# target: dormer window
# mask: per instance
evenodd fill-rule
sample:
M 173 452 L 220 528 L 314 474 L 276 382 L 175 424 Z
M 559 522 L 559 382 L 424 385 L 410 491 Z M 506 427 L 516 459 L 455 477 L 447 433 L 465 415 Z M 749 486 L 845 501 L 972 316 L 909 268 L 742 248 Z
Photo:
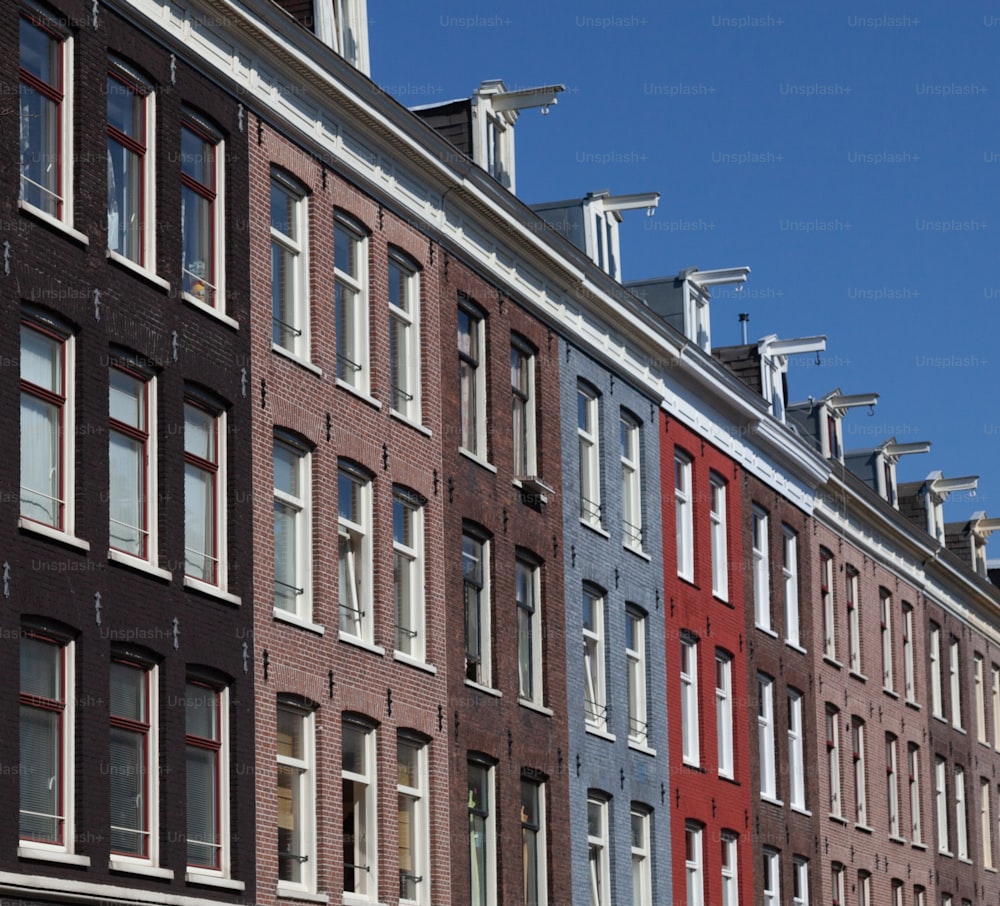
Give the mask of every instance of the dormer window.
M 943 503 L 951 493 L 958 491 L 969 491 L 973 496 L 978 483 L 978 475 L 959 478 L 945 479 L 940 471 L 935 471 L 928 476 L 920 490 L 918 496 L 923 498 L 925 507 L 927 532 L 941 544 L 945 544 L 946 535 L 943 514 Z
M 826 417 L 827 426 L 826 437 L 827 448 L 825 452 L 829 459 L 840 460 L 842 447 L 840 440 L 840 420 L 835 417 L 832 413 L 828 413 Z
M 883 480 L 882 497 L 894 507 L 898 506 L 894 473 L 894 464 L 887 460 L 883 460 Z
M 332 48 L 353 66 L 365 74 L 369 75 L 367 20 L 367 0 L 275 0 L 278 4 L 304 27 L 314 33 L 319 39 Z
M 822 336 L 783 340 L 772 334 L 759 341 L 758 348 L 761 364 L 761 388 L 764 399 L 770 404 L 774 417 L 783 422 L 785 421 L 786 397 L 786 379 L 789 356 L 799 354 L 818 353 L 826 349 L 826 338 Z

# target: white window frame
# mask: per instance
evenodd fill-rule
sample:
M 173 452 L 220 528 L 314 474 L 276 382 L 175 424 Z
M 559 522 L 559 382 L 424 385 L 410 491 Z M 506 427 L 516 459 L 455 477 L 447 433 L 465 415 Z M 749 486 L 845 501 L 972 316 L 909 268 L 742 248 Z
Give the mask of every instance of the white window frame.
M 980 781 L 980 833 L 982 845 L 982 852 L 983 866 L 988 870 L 995 870 L 995 864 L 992 839 L 993 835 L 992 808 L 991 804 L 992 790 L 992 782 L 983 776 Z
M 607 732 L 608 721 L 606 688 L 605 617 L 605 597 L 596 590 L 585 586 L 582 593 L 583 605 L 582 631 L 583 635 L 584 710 L 587 729 L 603 733 Z M 588 625 L 586 614 L 589 605 L 591 616 L 590 625 Z
M 338 497 L 339 599 L 339 638 L 374 645 L 373 592 L 373 555 L 372 478 L 353 464 L 342 459 L 338 464 Z
M 780 852 L 770 847 L 763 847 L 763 871 L 762 886 L 763 906 L 780 906 L 781 901 L 780 892 Z
M 347 766 L 346 742 L 342 750 L 342 817 L 345 834 L 353 813 L 352 835 L 354 842 L 353 864 L 343 863 L 343 904 L 376 902 L 378 892 L 377 748 L 375 726 L 345 717 L 342 722 L 342 741 L 356 733 L 360 739 L 361 765 Z
M 834 706 L 827 704 L 825 713 L 827 762 L 827 770 L 829 782 L 830 812 L 830 817 L 842 819 L 843 815 L 843 802 L 840 763 L 840 743 L 839 712 Z
M 835 862 L 831 864 L 831 884 L 832 902 L 833 906 L 846 906 L 845 889 L 845 868 L 841 863 Z
M 992 709 L 993 733 L 993 745 L 995 750 L 1000 750 L 1000 666 L 991 662 L 991 687 Z
M 760 766 L 760 793 L 762 798 L 778 802 L 777 778 L 775 756 L 775 717 L 773 703 L 773 695 L 774 679 L 766 674 L 757 672 L 757 698 L 758 750 Z
M 108 145 L 114 144 L 118 150 L 132 154 L 139 162 L 140 176 L 139 197 L 130 201 L 140 204 L 140 216 L 137 258 L 118 247 L 119 237 L 112 237 L 112 213 L 109 207 L 107 223 L 108 257 L 152 275 L 156 270 L 156 235 L 157 229 L 156 194 L 156 94 L 151 84 L 128 64 L 116 58 L 110 58 L 106 81 L 113 79 L 139 97 L 142 103 L 142 122 L 139 136 L 128 135 L 111 126 L 109 119 L 105 116 Z M 113 155 L 109 146 L 108 180 L 111 180 Z M 127 218 L 127 212 L 118 211 L 114 216 Z M 109 184 L 108 188 L 109 200 L 112 191 Z
M 824 638 L 824 656 L 837 663 L 837 646 L 836 615 L 834 595 L 834 562 L 832 553 L 824 549 L 820 549 L 820 576 L 819 576 Z
M 984 680 L 984 657 L 976 652 L 974 659 L 975 702 L 976 710 L 977 736 L 978 741 L 988 745 Z
M 275 483 L 274 494 L 275 506 L 288 511 L 292 518 L 292 537 L 290 541 L 294 548 L 292 559 L 293 574 L 290 583 L 281 582 L 278 578 L 277 559 L 275 555 L 274 579 L 275 583 L 274 615 L 283 618 L 291 617 L 300 621 L 309 621 L 312 617 L 312 539 L 311 474 L 311 455 L 305 447 L 284 435 L 276 435 L 273 444 L 275 459 L 279 448 L 292 456 L 295 482 L 299 490 L 298 495 L 278 488 Z M 293 607 L 279 606 L 278 584 L 291 590 Z
M 900 816 L 898 756 L 898 740 L 894 733 L 886 733 L 886 767 L 888 814 L 888 830 L 890 838 L 900 838 Z
M 751 535 L 754 605 L 755 626 L 772 634 L 771 621 L 770 582 L 768 532 L 769 520 L 768 512 L 754 505 L 751 515 L 752 528 Z
M 710 477 L 710 531 L 712 574 L 712 591 L 714 596 L 726 602 L 729 598 L 729 582 L 728 545 L 727 534 L 728 526 L 726 500 L 727 484 L 721 477 L 713 473 Z
M 931 698 L 932 712 L 934 716 L 944 719 L 943 702 L 941 649 L 941 629 L 937 624 L 931 623 L 929 629 L 929 651 L 931 690 Z
M 908 778 L 910 809 L 910 822 L 912 843 L 917 844 L 922 844 L 922 805 L 921 798 L 922 794 L 920 778 L 919 746 L 911 742 L 908 746 Z
M 646 614 L 633 605 L 627 605 L 625 614 L 626 626 L 627 698 L 628 710 L 628 740 L 640 746 L 646 746 L 648 742 L 648 717 L 646 675 L 646 641 L 647 619 Z
M 541 570 L 538 563 L 521 555 L 516 558 L 515 575 L 515 591 L 517 619 L 518 683 L 518 699 L 540 706 L 544 706 L 544 684 L 543 680 Z
M 955 764 L 954 769 L 956 823 L 956 836 L 957 848 L 956 855 L 960 860 L 969 861 L 969 845 L 967 795 L 964 766 Z
M 340 212 L 334 215 L 334 263 L 336 354 L 336 368 L 337 382 L 367 396 L 370 390 L 370 343 L 368 257 L 368 236 L 360 225 Z M 354 270 L 335 253 L 346 239 Z
M 960 643 L 958 638 L 952 634 L 949 643 L 949 664 L 951 707 L 951 717 L 953 728 L 963 729 L 960 660 Z
M 458 338 L 457 351 L 459 362 L 459 392 L 460 448 L 477 460 L 488 461 L 488 442 L 486 426 L 487 412 L 487 395 L 486 374 L 488 362 L 485 314 L 468 299 L 460 297 L 458 309 Z M 463 336 L 468 336 L 468 350 L 464 349 L 462 341 Z M 473 420 L 471 425 L 466 424 L 466 414 Z M 467 321 L 468 331 L 463 331 L 463 321 Z M 470 392 L 473 399 L 467 398 Z
M 210 753 L 213 760 L 216 789 L 215 801 L 209 804 L 212 814 L 215 840 L 196 841 L 190 825 L 191 811 L 188 806 L 187 857 L 187 878 L 203 876 L 229 877 L 231 869 L 230 862 L 229 767 L 229 725 L 228 721 L 229 689 L 189 676 L 186 686 L 185 707 L 189 710 L 193 691 L 196 696 L 211 696 L 214 700 L 214 738 L 192 733 L 190 724 L 186 722 L 185 743 L 187 749 Z M 191 846 L 206 846 L 216 851 L 212 865 L 195 864 L 191 859 Z M 189 789 L 188 794 L 189 802 L 192 794 Z
M 547 906 L 547 837 L 545 791 L 545 783 L 521 776 L 521 821 L 522 843 L 522 874 L 525 899 L 525 906 Z M 534 889 L 530 889 L 529 872 L 529 856 L 535 868 Z M 535 813 L 535 821 L 531 820 L 531 810 L 532 805 Z
M 693 516 L 692 459 L 686 454 L 676 449 L 674 456 L 674 486 L 677 575 L 689 582 L 694 582 L 694 541 Z
M 349 63 L 366 75 L 369 75 L 367 9 L 365 0 L 315 0 L 316 27 L 316 35 Z
M 790 805 L 794 808 L 806 811 L 805 763 L 804 756 L 804 731 L 802 706 L 803 694 L 790 686 L 787 691 L 788 717 L 788 748 L 789 794 Z
M 846 589 L 846 606 L 848 614 L 848 650 L 849 658 L 848 665 L 851 672 L 859 676 L 864 676 L 862 660 L 860 598 L 860 584 L 858 571 L 851 566 L 847 566 L 845 575 Z
M 633 906 L 652 906 L 651 836 L 650 832 L 651 816 L 649 810 L 633 804 L 630 812 L 632 875 L 632 894 Z
M 793 906 L 809 906 L 809 860 L 801 856 L 793 856 L 792 878 L 793 882 L 792 901 Z
M 426 655 L 425 559 L 424 554 L 424 500 L 407 489 L 397 486 L 393 490 L 393 532 L 395 627 L 395 650 L 397 654 L 424 663 Z
M 275 224 L 273 204 L 271 202 L 270 231 L 272 324 L 272 350 L 282 351 L 301 361 L 309 361 L 311 348 L 309 271 L 308 256 L 308 219 L 307 198 L 304 189 L 279 172 L 272 170 L 270 181 L 270 199 L 277 191 L 286 197 L 291 219 L 290 224 Z M 274 269 L 275 253 L 284 256 L 289 270 L 289 285 L 277 287 L 279 296 L 275 298 L 276 280 Z M 285 298 L 286 293 L 291 295 L 290 299 Z M 291 337 L 284 337 L 286 331 Z
M 926 906 L 925 899 L 925 888 L 920 885 L 915 885 L 913 893 L 913 906 Z
M 891 882 L 891 902 L 890 906 L 904 906 L 903 881 L 895 878 Z
M 397 834 L 400 878 L 399 903 L 428 906 L 431 891 L 427 745 L 423 740 L 400 732 L 397 736 Z M 401 754 L 404 749 L 414 754 L 411 762 L 406 764 Z M 410 783 L 403 783 L 404 771 L 411 771 Z M 412 891 L 414 896 L 406 896 Z
M 492 627 L 490 573 L 490 543 L 487 537 L 470 530 L 464 530 L 462 537 L 463 591 L 465 630 L 465 682 L 485 687 L 492 687 Z M 476 651 L 470 650 L 470 607 L 474 609 L 477 630 Z
M 182 187 L 182 253 L 186 253 L 184 246 L 184 194 L 186 189 L 212 205 L 210 218 L 212 234 L 209 246 L 212 261 L 203 263 L 205 273 L 198 274 L 191 266 L 197 262 L 182 260 L 182 293 L 187 301 L 223 315 L 226 309 L 225 262 L 226 239 L 225 230 L 225 173 L 226 147 L 221 135 L 202 118 L 189 110 L 184 110 L 181 126 L 183 150 L 183 132 L 186 130 L 200 139 L 204 144 L 212 147 L 212 160 L 210 166 L 213 185 L 207 185 L 184 172 L 184 157 L 182 149 L 180 178 Z
M 851 729 L 852 755 L 854 770 L 855 802 L 855 818 L 856 826 L 863 828 L 868 828 L 867 793 L 866 753 L 866 726 L 863 720 L 856 716 L 852 718 Z
M 468 760 L 467 767 L 469 784 L 468 803 L 470 822 L 470 906 L 497 906 L 497 871 L 495 785 L 495 766 L 476 760 Z M 472 851 L 476 844 L 477 833 L 484 837 L 482 849 L 484 885 L 480 884 L 478 891 L 473 869 Z M 480 796 L 476 798 L 472 784 L 472 770 L 482 771 L 485 789 L 480 791 Z M 481 804 L 485 798 L 485 807 Z M 475 831 L 474 827 L 482 828 Z
M 623 409 L 620 418 L 620 452 L 622 476 L 622 500 L 623 542 L 625 547 L 637 551 L 643 550 L 642 478 L 641 473 L 641 426 L 637 419 Z
M 422 404 L 420 310 L 420 272 L 409 259 L 390 249 L 388 260 L 389 292 L 390 372 L 391 410 L 414 424 L 422 423 Z M 399 289 L 399 300 L 393 301 L 393 285 Z M 393 278 L 393 268 L 399 273 L 398 284 Z
M 56 136 L 49 139 L 58 149 L 58 160 L 55 167 L 55 190 L 37 183 L 43 195 L 52 197 L 55 203 L 56 213 L 52 213 L 43 206 L 34 204 L 25 198 L 25 181 L 31 182 L 24 174 L 22 155 L 26 152 L 24 134 L 19 134 L 19 204 L 37 217 L 72 231 L 74 220 L 74 187 L 73 183 L 74 139 L 74 44 L 72 35 L 53 21 L 41 7 L 29 2 L 22 2 L 19 17 L 33 27 L 48 33 L 50 39 L 58 42 L 59 49 L 57 54 L 60 70 L 58 84 L 46 82 L 23 67 L 20 54 L 21 43 L 19 38 L 19 82 L 58 106 L 53 118 Z
M 608 800 L 588 795 L 587 805 L 588 823 L 588 842 L 590 906 L 612 906 L 612 897 L 609 858 L 609 840 L 608 819 L 609 805 Z
M 905 700 L 910 703 L 916 703 L 916 682 L 914 652 L 914 619 L 912 606 L 904 601 L 902 606 L 903 622 L 903 652 L 904 674 L 904 690 Z
M 580 513 L 581 522 L 592 527 L 600 528 L 602 519 L 601 498 L 600 449 L 600 395 L 587 385 L 578 381 L 577 392 L 577 419 L 579 451 Z
M 701 761 L 700 742 L 700 716 L 698 678 L 699 662 L 699 644 L 695 637 L 682 632 L 680 642 L 680 654 L 679 658 L 683 761 L 685 765 L 700 766 Z
M 512 439 L 513 458 L 512 463 L 515 479 L 536 478 L 538 474 L 537 453 L 537 428 L 535 379 L 536 357 L 534 349 L 525 341 L 515 336 L 511 340 L 511 349 Z
M 227 467 L 227 436 L 225 411 L 212 407 L 192 397 L 187 397 L 184 402 L 185 422 L 185 584 L 196 587 L 205 586 L 226 591 L 228 584 Z M 209 498 L 212 508 L 208 520 L 213 537 L 213 552 L 200 552 L 191 548 L 188 524 L 187 476 L 189 470 L 211 476 L 212 486 Z M 210 417 L 214 455 L 203 457 L 188 449 L 188 412 L 189 408 Z M 188 572 L 192 553 L 201 555 L 206 561 L 210 561 L 213 568 L 210 577 L 193 575 Z
M 280 841 L 277 892 L 279 896 L 293 896 L 298 893 L 311 893 L 316 891 L 316 780 L 315 713 L 300 703 L 279 695 L 277 709 L 278 719 L 284 714 L 287 720 L 294 723 L 294 731 L 300 741 L 301 757 L 280 753 L 280 730 L 276 753 L 278 776 L 284 770 L 290 777 L 293 811 L 290 816 L 293 822 L 302 826 L 295 828 L 287 844 L 303 851 L 286 853 L 297 866 L 297 878 L 281 878 Z M 280 807 L 275 818 L 281 819 Z
M 938 843 L 938 852 L 947 855 L 951 856 L 948 820 L 947 775 L 947 767 L 945 759 L 939 756 L 935 756 L 935 792 L 937 827 Z
M 782 578 L 785 618 L 785 639 L 787 643 L 800 648 L 800 616 L 799 612 L 797 534 L 793 529 L 786 525 L 782 529 Z
M 723 830 L 721 835 L 720 858 L 721 886 L 721 906 L 739 906 L 738 835 L 732 832 Z
M 689 820 L 685 825 L 685 857 L 686 879 L 686 906 L 704 906 L 704 866 L 703 843 L 703 825 Z
M 880 603 L 880 627 L 882 654 L 883 689 L 890 692 L 895 692 L 893 651 L 894 645 L 892 631 L 892 596 L 887 589 L 882 588 L 879 593 Z
M 734 778 L 733 698 L 732 689 L 732 656 L 717 648 L 715 653 L 716 699 L 716 724 L 718 771 L 719 775 L 730 779 Z
M 871 893 L 871 874 L 864 870 L 859 870 L 858 877 L 858 898 L 859 906 L 872 906 Z

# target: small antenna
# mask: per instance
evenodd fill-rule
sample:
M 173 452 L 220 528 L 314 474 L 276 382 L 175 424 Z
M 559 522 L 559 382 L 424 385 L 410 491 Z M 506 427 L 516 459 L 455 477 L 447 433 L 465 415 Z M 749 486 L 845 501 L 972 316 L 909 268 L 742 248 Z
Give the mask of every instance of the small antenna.
M 750 318 L 749 313 L 744 312 L 739 314 L 739 321 L 741 325 L 742 333 L 742 342 L 744 346 L 748 343 L 748 328 L 747 326 Z

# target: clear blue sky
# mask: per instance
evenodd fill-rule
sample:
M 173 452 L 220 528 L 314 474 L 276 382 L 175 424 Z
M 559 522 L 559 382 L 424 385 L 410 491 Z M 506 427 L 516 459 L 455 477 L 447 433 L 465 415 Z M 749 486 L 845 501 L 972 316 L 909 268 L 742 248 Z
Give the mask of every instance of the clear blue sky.
M 900 442 L 930 440 L 932 452 L 901 459 L 898 480 L 918 480 L 938 468 L 948 477 L 980 475 L 978 495 L 954 494 L 945 505 L 946 521 L 964 520 L 976 509 L 1000 517 L 1000 254 L 1000 6 L 979 2 L 810 4 L 777 2 L 709 4 L 692 0 L 609 2 L 559 0 L 424 4 L 369 0 L 372 76 L 407 107 L 470 95 L 483 79 L 502 78 L 510 89 L 563 82 L 567 89 L 548 117 L 525 110 L 516 126 L 518 195 L 528 203 L 576 197 L 605 187 L 615 194 L 658 191 L 662 197 L 656 214 L 628 213 L 620 231 L 625 280 L 672 274 L 691 265 L 704 269 L 749 265 L 752 271 L 741 297 L 725 286 L 713 296 L 713 344 L 739 343 L 738 311 L 749 311 L 751 340 L 772 333 L 786 338 L 825 334 L 829 341 L 818 368 L 812 356 L 797 357 L 788 371 L 792 401 L 832 391 L 881 394 L 874 416 L 852 409 L 844 423 L 847 449 L 871 447 L 894 434 Z M 991 557 L 1000 557 L 1000 532 L 990 544 Z

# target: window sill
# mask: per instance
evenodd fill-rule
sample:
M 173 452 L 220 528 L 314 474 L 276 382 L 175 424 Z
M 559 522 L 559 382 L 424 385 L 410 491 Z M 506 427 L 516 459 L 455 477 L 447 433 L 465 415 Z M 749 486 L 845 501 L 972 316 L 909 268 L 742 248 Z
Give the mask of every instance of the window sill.
M 755 628 L 759 631 L 775 639 L 780 638 L 777 632 L 767 627 L 763 626 L 759 624 L 755 624 Z
M 626 543 L 627 544 L 623 544 L 623 549 L 632 554 L 647 562 L 651 562 L 651 556 L 645 552 L 642 548 L 630 545 Z
M 44 849 L 28 844 L 18 845 L 17 854 L 18 858 L 32 860 L 53 862 L 71 865 L 89 867 L 91 863 L 90 857 L 66 852 L 65 851 Z
M 416 422 L 394 409 L 390 409 L 390 417 L 412 428 L 427 437 L 433 437 L 432 430 L 420 423 Z
M 712 592 L 714 599 L 720 603 L 733 608 L 733 604 L 729 601 L 728 591 L 725 593 L 720 593 L 718 589 L 713 589 Z
M 828 814 L 828 818 L 832 821 L 845 827 L 848 825 L 848 821 L 840 815 L 836 815 L 831 813 L 832 814 Z
M 383 906 L 383 902 L 364 896 L 357 895 L 344 891 L 342 902 L 345 906 Z
M 339 641 L 343 642 L 381 656 L 385 655 L 385 647 L 379 646 L 360 638 L 338 630 L 338 637 Z
M 585 729 L 588 734 L 592 735 L 611 742 L 616 742 L 616 736 L 608 731 L 590 724 L 588 724 Z
M 245 888 L 245 882 L 218 875 L 212 874 L 188 868 L 185 877 L 186 883 L 244 892 Z
M 86 541 L 55 528 L 38 523 L 20 516 L 18 520 L 18 528 L 23 531 L 41 536 L 58 542 L 85 552 L 90 552 L 90 544 Z
M 655 749 L 645 744 L 630 739 L 628 742 L 629 749 L 643 754 L 655 757 L 657 753 Z
M 498 698 L 502 698 L 501 690 L 486 686 L 471 680 L 465 679 L 464 683 L 466 687 L 474 689 L 486 694 Z
M 336 378 L 336 386 L 346 391 L 377 410 L 381 410 L 382 403 L 365 392 L 357 388 L 340 378 Z
M 437 674 L 437 669 L 435 665 L 415 658 L 402 652 L 396 651 L 393 654 L 393 659 L 401 663 L 430 674 Z
M 113 262 L 132 272 L 149 283 L 169 293 L 171 287 L 169 282 L 160 277 L 154 272 L 124 256 L 108 248 L 106 252 L 108 260 Z
M 950 858 L 954 858 L 954 854 L 951 851 L 939 849 L 937 852 L 938 855 Z
M 906 840 L 900 836 L 890 835 L 888 839 L 890 842 L 902 845 L 906 845 Z
M 231 594 L 218 587 L 205 582 L 190 576 L 184 576 L 183 581 L 183 586 L 194 591 L 219 600 L 239 606 L 242 602 L 240 597 Z
M 610 534 L 606 531 L 603 528 L 599 522 L 591 521 L 581 517 L 580 522 L 582 526 L 592 531 L 606 539 L 610 539 Z
M 553 716 L 554 713 L 552 709 L 528 699 L 518 697 L 518 705 L 546 716 Z
M 933 718 L 943 724 L 948 725 L 948 721 L 943 714 L 933 713 Z
M 849 672 L 849 676 L 862 682 L 867 682 L 868 680 L 867 676 L 855 670 L 851 669 Z
M 770 796 L 764 793 L 761 793 L 761 801 L 783 808 L 785 803 L 781 800 Z
M 963 727 L 952 724 L 952 728 L 957 732 L 961 733 L 963 735 L 967 735 L 967 730 Z
M 989 741 L 982 739 L 978 739 L 979 744 L 983 746 L 992 752 L 992 747 Z
M 904 702 L 905 705 L 918 711 L 922 709 L 922 707 L 919 703 L 914 700 L 906 699 Z
M 527 505 L 548 505 L 548 494 L 555 491 L 542 482 L 529 482 L 530 488 L 526 489 L 523 481 L 515 477 L 511 482 L 513 487 L 518 490 L 521 501 Z
M 325 632 L 325 628 L 321 625 L 305 619 L 291 612 L 275 608 L 273 612 L 274 619 L 317 634 L 322 636 Z
M 173 870 L 142 863 L 127 861 L 122 859 L 110 858 L 109 863 L 109 870 L 116 872 L 171 880 L 175 877 Z
M 960 856 L 958 861 L 964 864 L 971 865 L 973 864 L 972 860 L 967 857 Z
M 883 687 L 883 693 L 893 698 L 898 700 L 900 698 L 899 693 L 889 688 Z
M 807 650 L 797 643 L 786 640 L 786 646 L 791 649 L 801 654 L 806 655 L 808 654 Z
M 790 806 L 791 811 L 804 816 L 808 817 L 812 817 L 811 811 L 804 807 L 792 804 Z
M 921 851 L 926 851 L 927 845 L 920 842 L 914 842 L 911 844 L 912 848 L 917 849 Z
M 85 234 L 78 231 L 65 222 L 53 217 L 40 209 L 22 200 L 18 200 L 18 206 L 22 213 L 31 217 L 66 234 L 70 238 L 85 246 L 89 246 L 89 237 Z
M 323 371 L 317 366 L 288 349 L 277 344 L 272 341 L 271 350 L 275 353 L 319 377 L 323 377 Z
M 222 311 L 209 305 L 191 294 L 185 292 L 181 294 L 181 298 L 186 304 L 237 331 L 239 330 L 239 322 L 226 314 Z
M 678 579 L 695 588 L 699 587 L 695 583 L 694 577 L 693 573 L 683 573 L 678 570 L 677 577 Z
M 168 582 L 172 581 L 172 573 L 155 566 L 151 562 L 111 548 L 108 552 L 108 560 L 145 573 Z
M 481 467 L 495 474 L 497 473 L 497 468 L 486 460 L 474 453 L 462 447 L 459 447 L 458 453 Z
M 295 899 L 306 902 L 325 904 L 330 902 L 330 897 L 326 894 L 321 894 L 309 891 L 304 888 L 299 888 L 285 883 L 279 882 L 276 886 L 276 896 L 283 898 Z
M 856 823 L 854 826 L 856 830 L 870 835 L 874 833 L 874 829 L 870 826 L 864 824 Z
M 839 670 L 843 668 L 843 664 L 835 658 L 828 655 L 823 655 L 823 661 L 827 664 Z

